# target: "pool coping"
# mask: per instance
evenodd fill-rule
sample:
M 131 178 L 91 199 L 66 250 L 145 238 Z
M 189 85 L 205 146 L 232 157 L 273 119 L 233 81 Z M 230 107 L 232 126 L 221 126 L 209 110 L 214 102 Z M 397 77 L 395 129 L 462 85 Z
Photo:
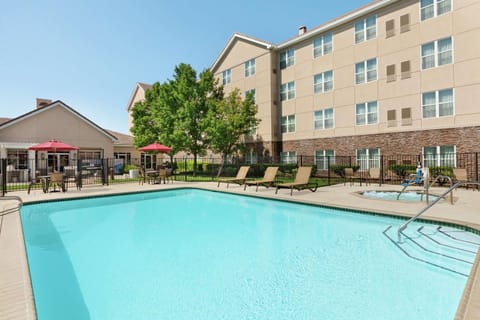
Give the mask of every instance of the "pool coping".
M 340 209 L 341 211 L 392 217 L 404 220 L 410 218 L 412 214 L 400 211 L 382 209 L 381 211 L 370 208 L 359 208 L 354 206 L 338 205 L 334 205 L 296 197 L 289 197 L 273 194 L 244 193 L 242 185 L 241 192 L 236 188 L 228 189 L 218 188 L 212 183 L 190 183 L 186 184 L 177 184 L 162 188 L 140 189 L 92 195 L 85 194 L 45 200 L 39 200 L 25 199 L 25 205 L 31 205 L 39 203 L 75 200 L 89 198 L 97 198 L 138 193 L 147 193 L 179 189 L 195 189 L 234 194 L 239 194 L 243 196 L 295 203 L 313 206 Z M 20 291 L 15 283 L 14 295 L 4 294 L 4 288 L 0 287 L 0 306 L 5 304 L 3 300 L 14 305 L 5 311 L 0 307 L 0 318 L 23 319 L 36 319 L 35 306 L 24 241 L 22 226 L 19 214 L 11 214 L 6 216 L 0 216 L 0 247 L 5 242 L 3 229 L 7 220 L 12 220 L 7 223 L 14 225 L 8 228 L 17 230 L 17 234 L 12 238 L 6 239 L 17 243 L 18 249 L 16 263 L 20 265 L 18 269 L 23 287 Z M 455 319 L 475 319 L 480 312 L 480 256 L 478 252 L 476 258 L 456 312 Z M 426 217 L 419 219 L 420 222 L 433 223 L 454 227 L 480 234 L 480 223 L 461 221 L 448 218 L 436 218 Z M 0 263 L 0 281 L 4 277 L 2 265 Z M 9 216 L 16 217 L 5 219 Z M 7 285 L 6 290 L 10 290 Z

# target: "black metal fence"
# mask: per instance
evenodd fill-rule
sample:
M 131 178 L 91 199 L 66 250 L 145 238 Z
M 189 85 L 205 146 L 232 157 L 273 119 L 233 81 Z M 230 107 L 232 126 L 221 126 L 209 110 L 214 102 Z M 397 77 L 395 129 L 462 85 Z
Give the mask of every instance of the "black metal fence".
M 30 159 L 24 162 L 20 166 L 10 159 L 0 159 L 0 194 L 4 196 L 6 192 L 43 188 L 42 179 L 47 177 L 53 172 L 63 172 L 66 188 L 81 188 L 88 185 L 105 185 L 116 183 L 138 182 L 144 178 L 144 172 L 164 166 L 172 169 L 175 180 L 190 181 L 213 181 L 218 175 L 220 167 L 223 167 L 220 176 L 235 176 L 238 169 L 241 165 L 250 165 L 249 177 L 255 178 L 262 177 L 267 166 L 279 166 L 280 175 L 292 176 L 297 166 L 314 166 L 313 176 L 325 180 L 325 184 L 338 183 L 339 179 L 343 179 L 343 168 L 352 166 L 360 177 L 367 176 L 370 168 L 380 168 L 380 183 L 398 184 L 410 173 L 414 172 L 418 164 L 429 167 L 432 176 L 443 175 L 453 176 L 453 168 L 462 168 L 466 169 L 468 180 L 478 182 L 480 168 L 479 153 L 459 153 L 438 156 L 412 155 L 364 155 L 360 157 L 352 156 L 335 156 L 315 157 L 311 156 L 252 158 L 236 158 L 228 159 L 223 165 L 220 157 L 209 157 L 197 158 L 196 165 L 193 157 L 174 158 L 172 163 L 158 163 L 158 161 L 143 161 L 139 159 L 106 159 L 69 159 L 67 163 L 53 164 L 46 159 Z

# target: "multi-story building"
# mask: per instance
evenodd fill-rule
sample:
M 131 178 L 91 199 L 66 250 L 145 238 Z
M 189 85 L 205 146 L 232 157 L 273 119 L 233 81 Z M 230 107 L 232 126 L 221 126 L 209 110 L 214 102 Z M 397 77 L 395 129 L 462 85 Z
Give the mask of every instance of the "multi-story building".
M 308 31 L 302 26 L 297 36 L 278 44 L 274 44 L 236 33 L 231 38 L 211 67 L 227 92 L 237 88 L 246 93 L 253 90 L 258 108 L 258 117 L 261 121 L 252 140 L 252 149 L 247 158 L 265 155 L 280 156 L 286 161 L 300 155 L 316 157 L 350 155 L 366 160 L 377 159 L 380 154 L 423 154 L 425 159 L 434 159 L 439 165 L 453 154 L 479 151 L 480 131 L 480 32 L 480 0 L 379 0 Z

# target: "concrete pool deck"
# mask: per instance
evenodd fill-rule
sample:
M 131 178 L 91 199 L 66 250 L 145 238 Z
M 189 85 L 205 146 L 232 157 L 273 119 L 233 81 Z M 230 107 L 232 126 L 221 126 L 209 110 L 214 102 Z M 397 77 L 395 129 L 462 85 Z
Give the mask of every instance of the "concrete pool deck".
M 68 199 L 113 194 L 182 188 L 189 187 L 276 199 L 331 206 L 382 213 L 393 215 L 410 217 L 415 214 L 424 207 L 425 203 L 415 203 L 396 201 L 369 199 L 360 196 L 358 192 L 369 190 L 398 191 L 402 188 L 396 185 L 384 185 L 380 187 L 375 184 L 365 186 L 342 184 L 319 188 L 314 194 L 308 190 L 295 191 L 291 197 L 289 189 L 281 189 L 275 195 L 275 188 L 260 187 L 257 193 L 254 186 L 250 187 L 245 191 L 243 186 L 231 185 L 227 189 L 225 183 L 218 187 L 216 182 L 188 183 L 176 181 L 172 184 L 151 185 L 147 184 L 141 185 L 134 183 L 84 187 L 81 191 L 70 189 L 65 193 L 51 193 L 45 194 L 40 190 L 34 190 L 29 194 L 25 191 L 7 193 L 9 197 L 13 195 L 21 197 L 24 203 L 62 199 Z M 34 303 L 24 245 L 20 218 L 17 212 L 0 217 L 0 319 L 36 319 Z M 476 229 L 480 231 L 480 193 L 472 190 L 459 189 L 454 192 L 455 201 L 452 206 L 448 200 L 442 200 L 422 216 L 423 218 L 463 225 Z M 480 312 L 480 255 L 478 255 L 466 286 L 464 295 L 459 306 L 455 319 L 477 319 Z M 16 201 L 0 201 L 0 212 L 5 209 L 15 207 Z M 432 188 L 431 192 L 438 195 L 445 191 L 445 188 Z

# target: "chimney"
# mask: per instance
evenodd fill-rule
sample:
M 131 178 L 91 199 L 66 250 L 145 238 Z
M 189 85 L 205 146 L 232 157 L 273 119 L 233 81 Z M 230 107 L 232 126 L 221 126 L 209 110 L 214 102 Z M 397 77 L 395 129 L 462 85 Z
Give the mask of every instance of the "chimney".
M 307 31 L 307 27 L 305 26 L 300 26 L 298 29 L 298 35 L 302 35 L 306 33 Z
M 38 109 L 43 107 L 51 103 L 53 101 L 49 99 L 37 98 L 36 99 L 36 108 Z

